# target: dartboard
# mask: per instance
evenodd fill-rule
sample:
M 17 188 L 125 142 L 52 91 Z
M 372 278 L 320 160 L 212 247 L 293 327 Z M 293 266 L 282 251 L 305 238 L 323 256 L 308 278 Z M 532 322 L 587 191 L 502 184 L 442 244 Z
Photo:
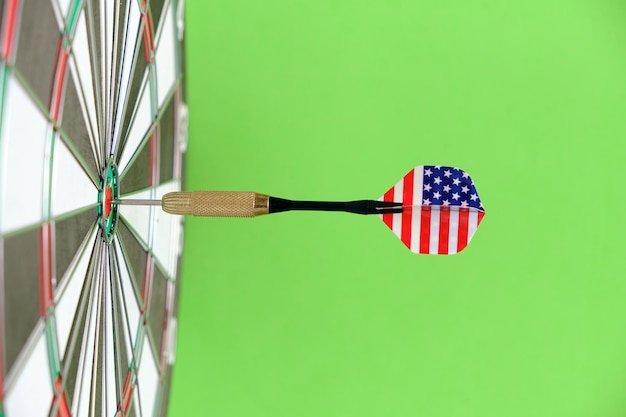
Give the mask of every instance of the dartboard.
M 152 416 L 166 413 L 171 371 L 175 356 L 176 314 L 183 226 L 181 217 L 166 215 L 158 207 L 117 205 L 116 200 L 125 198 L 158 199 L 165 193 L 181 189 L 186 138 L 187 109 L 184 103 L 184 8 L 182 0 L 1 0 L 0 119 L 0 416 Z

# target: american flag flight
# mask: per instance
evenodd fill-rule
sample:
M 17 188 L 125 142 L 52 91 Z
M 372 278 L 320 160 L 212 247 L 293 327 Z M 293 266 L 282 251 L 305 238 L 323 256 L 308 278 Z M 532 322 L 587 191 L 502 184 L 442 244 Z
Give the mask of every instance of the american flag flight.
M 378 200 L 388 202 L 402 202 L 404 208 L 402 213 L 388 213 L 380 215 L 385 224 L 394 232 L 411 251 L 422 254 L 455 254 L 466 248 L 484 217 L 485 211 L 473 181 L 467 172 L 455 167 L 424 165 L 415 167 Z

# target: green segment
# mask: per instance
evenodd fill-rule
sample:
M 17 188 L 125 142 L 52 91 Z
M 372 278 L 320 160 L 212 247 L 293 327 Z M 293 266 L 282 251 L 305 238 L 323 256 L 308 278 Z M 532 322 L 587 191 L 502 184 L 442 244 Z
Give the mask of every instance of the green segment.
M 448 257 L 415 256 L 376 218 L 344 214 L 284 213 L 243 221 L 188 217 L 186 221 L 177 354 L 170 411 L 172 417 L 198 414 L 235 417 L 317 417 L 362 416 L 487 417 L 624 416 L 626 384 L 626 224 L 623 174 L 626 131 L 626 2 L 609 0 L 492 0 L 408 1 L 305 0 L 287 1 L 212 0 L 186 2 L 190 132 L 186 189 L 253 190 L 287 198 L 330 199 L 377 198 L 416 164 L 453 164 L 470 172 L 488 212 L 473 241 L 463 253 Z

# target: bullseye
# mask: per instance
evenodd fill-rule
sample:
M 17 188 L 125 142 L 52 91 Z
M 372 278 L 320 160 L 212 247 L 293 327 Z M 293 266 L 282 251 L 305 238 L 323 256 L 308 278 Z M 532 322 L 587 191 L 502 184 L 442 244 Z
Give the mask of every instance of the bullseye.
M 118 204 L 113 202 L 119 198 L 118 177 L 117 167 L 112 159 L 102 171 L 99 185 L 97 213 L 98 219 L 103 235 L 103 239 L 108 243 L 112 241 L 118 217 Z
M 106 190 L 104 204 L 104 214 L 107 218 L 110 216 L 112 203 L 112 197 L 113 193 L 112 188 L 108 187 Z

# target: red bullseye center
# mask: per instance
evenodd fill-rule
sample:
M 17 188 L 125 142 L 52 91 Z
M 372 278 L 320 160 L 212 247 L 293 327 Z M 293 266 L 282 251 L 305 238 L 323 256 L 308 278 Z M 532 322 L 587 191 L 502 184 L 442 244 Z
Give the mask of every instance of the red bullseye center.
M 104 211 L 105 217 L 109 217 L 111 212 L 113 196 L 112 188 L 111 187 L 107 187 L 105 192 L 104 207 Z

